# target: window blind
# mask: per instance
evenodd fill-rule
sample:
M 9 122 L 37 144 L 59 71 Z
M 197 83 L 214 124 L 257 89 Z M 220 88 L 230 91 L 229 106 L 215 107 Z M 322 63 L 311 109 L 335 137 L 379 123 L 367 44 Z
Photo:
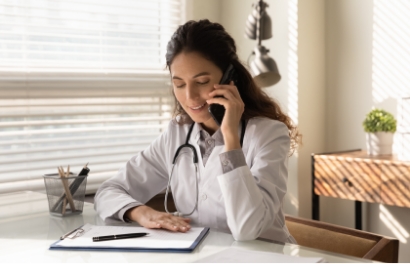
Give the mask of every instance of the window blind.
M 47 69 L 54 71 L 72 69 L 76 71 L 99 71 L 103 70 L 114 71 L 157 70 L 164 67 L 164 56 L 166 49 L 166 45 L 172 33 L 180 22 L 181 6 L 178 0 L 152 0 L 148 1 L 136 0 L 38 0 L 34 1 L 14 0 L 0 0 L 0 67 L 4 69 L 27 70 Z
M 79 172 L 88 161 L 91 172 L 88 178 L 87 193 L 95 192 L 101 182 L 116 174 L 119 168 L 131 157 L 147 147 L 167 126 L 173 104 L 168 73 L 164 71 L 166 44 L 181 20 L 181 2 L 176 0 L 131 1 L 93 0 L 72 1 L 58 0 L 14 1 L 0 0 L 0 193 L 28 190 L 44 190 L 43 174 L 57 172 L 57 166 L 70 166 L 72 172 Z

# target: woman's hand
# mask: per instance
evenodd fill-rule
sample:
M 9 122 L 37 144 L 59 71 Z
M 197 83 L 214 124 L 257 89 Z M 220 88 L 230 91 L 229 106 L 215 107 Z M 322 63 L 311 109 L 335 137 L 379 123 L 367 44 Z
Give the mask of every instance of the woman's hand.
M 228 151 L 241 148 L 240 143 L 238 132 L 240 120 L 244 111 L 244 104 L 241 98 L 238 90 L 233 81 L 225 85 L 219 84 L 214 85 L 215 90 L 214 90 L 208 95 L 213 98 L 206 100 L 208 104 L 219 104 L 225 106 L 225 114 L 220 128 L 224 138 L 225 146 L 225 151 Z M 222 97 L 218 97 L 214 98 L 216 96 L 224 96 Z
M 179 217 L 166 213 L 157 211 L 147 206 L 143 205 L 141 206 L 135 207 L 128 210 L 125 215 L 130 220 L 137 222 L 142 226 L 148 228 L 160 228 L 167 229 L 173 231 L 186 232 L 191 228 L 189 224 L 190 220 L 189 218 L 185 218 Z

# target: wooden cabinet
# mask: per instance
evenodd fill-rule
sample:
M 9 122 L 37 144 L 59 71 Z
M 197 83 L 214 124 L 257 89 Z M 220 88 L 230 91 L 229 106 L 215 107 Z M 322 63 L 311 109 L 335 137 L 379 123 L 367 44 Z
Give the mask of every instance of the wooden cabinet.
M 404 207 L 410 207 L 410 195 L 409 191 L 410 181 L 410 165 L 397 162 L 392 162 L 389 164 L 382 164 L 382 170 L 381 177 L 382 181 L 381 188 L 381 199 L 384 204 L 397 206 Z
M 390 205 L 405 207 L 410 207 L 410 162 L 398 161 L 393 155 L 377 156 L 369 156 L 366 152 L 359 150 L 352 151 L 322 154 L 312 154 L 312 213 L 314 219 L 319 219 L 319 196 L 324 196 L 352 200 L 358 202 L 363 202 L 380 203 Z M 356 210 L 356 214 L 361 213 L 361 204 L 356 202 Z M 356 220 L 356 227 L 361 227 L 361 218 Z

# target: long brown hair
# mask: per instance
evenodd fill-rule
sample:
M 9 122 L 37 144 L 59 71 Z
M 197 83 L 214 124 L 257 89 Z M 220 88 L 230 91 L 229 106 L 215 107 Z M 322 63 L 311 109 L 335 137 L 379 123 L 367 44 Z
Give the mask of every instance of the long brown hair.
M 168 69 L 169 69 L 175 57 L 182 52 L 197 52 L 212 62 L 223 71 L 232 63 L 237 73 L 237 79 L 235 84 L 245 105 L 244 112 L 241 119 L 248 120 L 254 117 L 265 117 L 283 122 L 288 128 L 291 141 L 291 154 L 301 142 L 301 136 L 289 117 L 281 109 L 278 103 L 267 95 L 261 88 L 256 85 L 250 73 L 240 61 L 237 55 L 235 42 L 231 36 L 226 32 L 223 26 L 217 23 L 213 23 L 206 19 L 197 21 L 189 21 L 178 28 L 171 38 L 167 46 L 166 61 Z M 175 106 L 173 116 L 186 116 L 187 114 L 177 101 L 174 94 Z

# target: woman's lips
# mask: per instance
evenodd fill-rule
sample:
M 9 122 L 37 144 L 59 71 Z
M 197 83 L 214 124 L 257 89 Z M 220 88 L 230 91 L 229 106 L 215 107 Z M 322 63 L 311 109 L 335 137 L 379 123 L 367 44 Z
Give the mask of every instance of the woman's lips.
M 188 108 L 192 109 L 190 110 L 194 112 L 198 112 L 202 111 L 207 104 L 205 103 L 203 104 L 198 106 L 190 107 Z

